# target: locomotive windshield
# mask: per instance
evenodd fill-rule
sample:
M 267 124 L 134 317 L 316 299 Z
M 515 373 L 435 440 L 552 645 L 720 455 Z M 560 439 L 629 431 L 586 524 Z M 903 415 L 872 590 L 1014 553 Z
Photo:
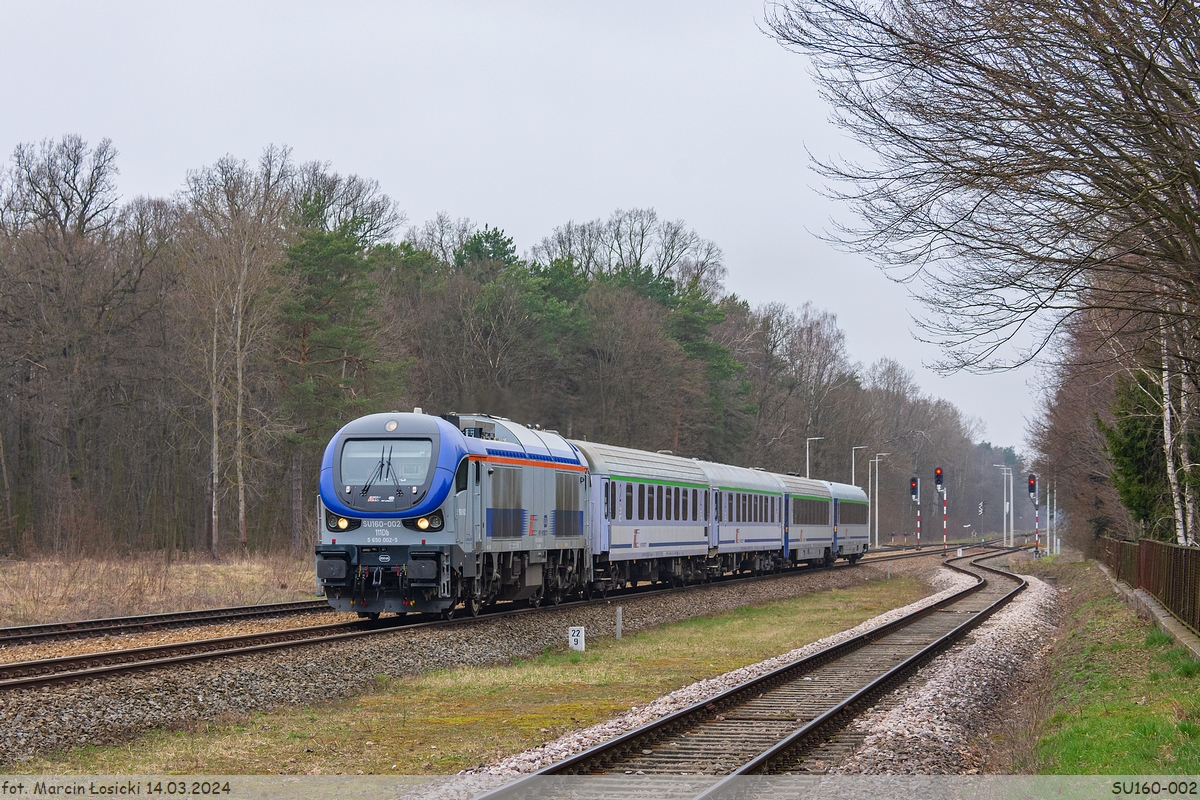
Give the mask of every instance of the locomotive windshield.
M 343 447 L 341 461 L 341 482 L 347 485 L 367 486 L 372 484 L 421 485 L 425 483 L 432 457 L 432 442 L 428 440 L 379 439 L 375 440 L 349 440 Z

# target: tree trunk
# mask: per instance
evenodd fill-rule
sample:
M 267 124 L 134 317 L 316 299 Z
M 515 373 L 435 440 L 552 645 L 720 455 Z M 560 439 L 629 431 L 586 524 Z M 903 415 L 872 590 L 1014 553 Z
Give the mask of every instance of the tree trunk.
M 303 470 L 302 447 L 297 443 L 293 448 L 291 470 L 291 547 L 293 554 L 298 554 L 302 551 L 304 535 L 302 483 L 303 485 Z
M 1197 524 L 1196 515 L 1197 498 L 1192 473 L 1193 465 L 1190 452 L 1190 429 L 1195 387 L 1186 368 L 1181 370 L 1181 395 L 1180 402 L 1181 408 L 1179 434 L 1180 444 L 1179 448 L 1183 478 L 1183 490 L 1185 510 L 1186 530 L 1185 542 L 1189 544 L 1194 544 Z
M 1186 544 L 1187 538 L 1183 505 L 1176 466 L 1174 448 L 1172 385 L 1172 378 L 1165 323 L 1160 337 L 1162 364 L 1162 410 L 1164 441 L 1164 452 L 1166 460 L 1167 474 L 1172 496 L 1176 526 L 1176 536 L 1178 544 Z
M 219 399 L 220 401 L 218 338 L 220 310 L 218 304 L 214 304 L 214 322 L 212 334 L 212 358 L 210 379 L 212 424 L 211 439 L 210 512 L 210 525 L 209 529 L 211 553 L 215 560 L 218 555 L 219 527 Z
M 18 552 L 14 526 L 15 516 L 12 510 L 11 492 L 7 468 L 3 433 L 0 429 L 0 477 L 3 481 L 4 497 L 5 504 L 4 509 L 4 516 L 0 521 L 0 527 L 9 533 L 11 545 L 14 553 Z
M 235 462 L 236 478 L 238 486 L 238 518 L 240 551 L 243 557 L 248 556 L 244 470 L 244 376 L 246 349 L 243 342 L 244 290 L 240 279 L 235 304 L 235 350 L 236 367 Z

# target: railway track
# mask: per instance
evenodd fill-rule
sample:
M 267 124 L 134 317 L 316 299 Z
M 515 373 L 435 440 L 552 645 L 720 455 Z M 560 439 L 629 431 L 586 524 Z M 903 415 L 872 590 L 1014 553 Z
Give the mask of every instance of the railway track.
M 58 639 L 129 633 L 157 629 L 304 613 L 331 610 L 326 601 L 298 601 L 293 602 L 222 608 L 56 623 L 0 628 L 0 646 Z
M 0 646 L 106 635 L 117 635 L 224 622 L 317 612 L 332 612 L 325 600 L 314 600 L 174 612 L 0 628 Z M 863 561 L 867 563 L 898 552 L 868 553 Z M 933 554 L 931 548 L 920 554 L 927 555 Z M 991 542 L 982 542 L 977 546 L 987 546 Z
M 468 616 L 448 620 L 414 617 L 396 617 L 284 629 L 274 631 L 60 657 L 0 665 L 0 692 L 81 681 L 99 677 L 127 674 L 197 661 L 266 651 L 276 649 L 337 641 L 407 629 L 468 623 L 476 619 Z M 605 599 L 584 600 L 560 604 L 559 609 L 607 602 L 640 592 L 624 590 Z M 502 608 L 483 614 L 480 618 L 536 613 L 537 608 Z M 941 550 L 874 557 L 870 561 L 882 561 L 941 555 Z M 755 581 L 774 580 L 796 574 L 791 572 L 737 579 Z M 686 592 L 702 588 L 702 583 L 662 590 L 668 592 Z
M 977 563 L 999 554 L 957 558 L 951 567 L 978 577 L 978 583 L 934 605 L 761 676 L 704 701 L 545 768 L 484 796 L 494 800 L 535 796 L 548 785 L 541 778 L 556 776 L 591 776 L 581 786 L 586 797 L 619 798 L 643 796 L 658 776 L 691 776 L 702 778 L 686 796 L 714 798 L 733 791 L 737 778 L 750 775 L 790 775 L 820 773 L 836 760 L 835 751 L 853 749 L 854 735 L 836 738 L 849 722 L 929 660 L 944 651 L 1026 587 L 1021 577 Z

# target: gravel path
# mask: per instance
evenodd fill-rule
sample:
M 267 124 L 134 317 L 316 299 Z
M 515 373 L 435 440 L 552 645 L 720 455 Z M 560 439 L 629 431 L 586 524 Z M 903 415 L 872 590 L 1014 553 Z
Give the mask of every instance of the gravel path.
M 35 754 L 71 746 L 123 742 L 152 727 L 180 728 L 202 721 L 269 710 L 282 706 L 322 702 L 359 693 L 381 674 L 396 676 L 461 665 L 489 664 L 539 654 L 549 647 L 563 648 L 568 625 L 585 625 L 589 637 L 613 635 L 615 606 L 623 606 L 623 630 L 630 632 L 740 606 L 855 585 L 884 576 L 887 566 L 861 566 L 800 573 L 769 581 L 699 587 L 688 592 L 628 597 L 585 608 L 549 610 L 501 619 L 481 619 L 442 629 L 403 630 L 344 642 L 308 646 L 190 664 L 156 671 L 0 694 L 0 765 L 23 761 Z M 894 562 L 892 574 L 927 574 L 938 561 L 932 558 Z

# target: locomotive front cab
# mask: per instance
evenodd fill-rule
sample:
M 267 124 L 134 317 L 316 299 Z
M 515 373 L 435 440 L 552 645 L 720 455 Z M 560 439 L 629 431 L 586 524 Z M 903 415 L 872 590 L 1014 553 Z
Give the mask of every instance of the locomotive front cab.
M 331 439 L 324 456 L 320 478 L 320 543 L 316 548 L 316 573 L 330 603 L 335 608 L 374 616 L 384 611 L 438 611 L 451 602 L 451 555 L 455 543 L 454 516 L 446 501 L 452 498 L 456 475 L 467 454 L 458 431 L 442 420 L 425 414 L 374 414 L 349 423 Z

